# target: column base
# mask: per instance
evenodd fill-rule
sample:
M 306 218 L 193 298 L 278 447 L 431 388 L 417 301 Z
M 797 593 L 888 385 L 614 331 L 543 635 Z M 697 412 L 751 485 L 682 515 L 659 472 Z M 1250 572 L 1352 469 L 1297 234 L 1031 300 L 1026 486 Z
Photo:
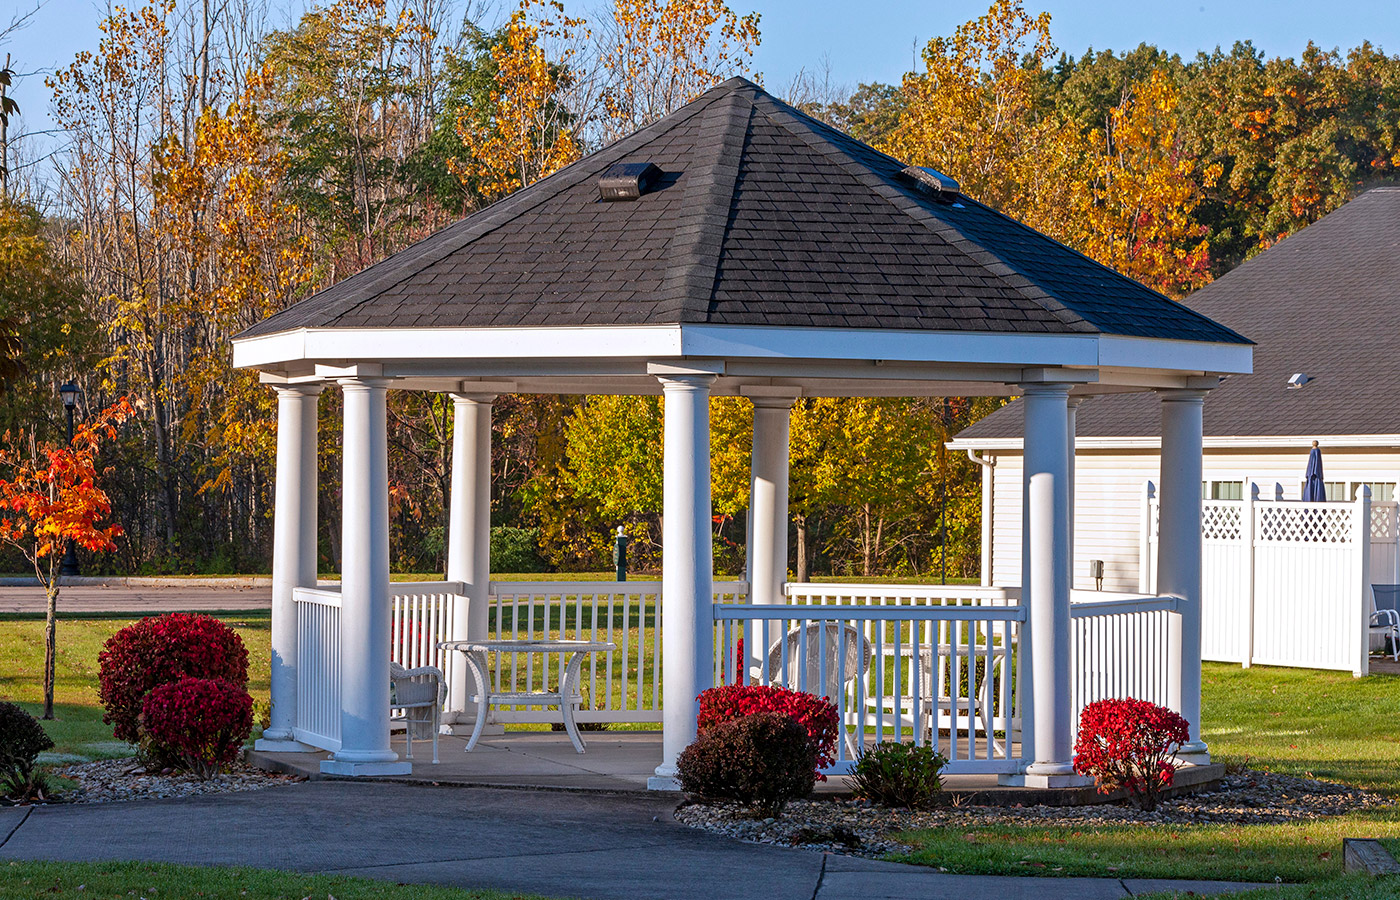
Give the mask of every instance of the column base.
M 404 760 L 381 762 L 357 762 L 337 760 L 333 758 L 320 762 L 320 772 L 325 774 L 354 777 L 408 775 L 412 773 L 412 762 Z
M 1034 774 L 1028 772 L 1019 774 L 1002 774 L 998 776 L 998 784 L 1004 786 L 1020 787 L 1042 789 L 1092 787 L 1095 783 L 1093 778 L 1075 774 Z
M 290 737 L 284 738 L 268 738 L 264 737 L 255 741 L 252 749 L 265 752 L 300 753 L 311 753 L 322 752 L 322 749 L 296 740 Z
M 1194 741 L 1181 746 L 1174 756 L 1175 761 L 1182 765 L 1195 765 L 1202 766 L 1211 764 L 1211 758 L 1206 744 L 1201 741 Z
M 681 792 L 682 788 L 678 779 L 674 776 L 654 775 L 648 778 L 647 785 L 647 789 L 651 791 Z

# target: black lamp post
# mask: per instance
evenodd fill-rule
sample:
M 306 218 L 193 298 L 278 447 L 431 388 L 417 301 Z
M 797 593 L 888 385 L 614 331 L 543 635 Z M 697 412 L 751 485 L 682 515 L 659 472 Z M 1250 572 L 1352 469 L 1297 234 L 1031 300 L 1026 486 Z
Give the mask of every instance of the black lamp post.
M 81 390 L 74 382 L 69 381 L 58 388 L 66 412 L 67 422 L 67 438 L 70 448 L 72 443 L 74 432 L 74 420 L 75 410 Z M 75 576 L 80 573 L 73 540 L 70 538 L 67 542 L 63 560 L 60 567 L 60 576 Z

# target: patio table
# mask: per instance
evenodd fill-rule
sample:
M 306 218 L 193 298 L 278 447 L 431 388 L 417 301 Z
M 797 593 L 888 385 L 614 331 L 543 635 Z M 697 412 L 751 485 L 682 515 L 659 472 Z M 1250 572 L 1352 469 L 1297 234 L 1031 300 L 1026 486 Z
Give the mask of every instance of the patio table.
M 580 736 L 574 720 L 574 710 L 582 701 L 578 686 L 583 661 L 595 652 L 616 650 L 613 642 L 569 640 L 498 640 L 476 641 L 442 641 L 437 645 L 443 649 L 460 651 L 476 684 L 477 714 L 473 730 L 465 749 L 471 751 L 482 734 L 491 703 L 515 705 L 519 704 L 558 705 L 565 729 L 577 752 L 583 754 L 586 746 Z M 488 670 L 487 654 L 492 652 L 541 653 L 569 654 L 561 674 L 557 691 L 492 691 Z

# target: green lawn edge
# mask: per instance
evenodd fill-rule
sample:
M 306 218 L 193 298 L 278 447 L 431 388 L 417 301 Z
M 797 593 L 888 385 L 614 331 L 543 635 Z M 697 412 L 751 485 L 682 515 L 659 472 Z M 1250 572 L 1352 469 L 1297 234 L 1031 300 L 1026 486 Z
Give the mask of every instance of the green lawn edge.
M 306 874 L 248 867 L 205 867 L 143 862 L 101 862 L 83 863 L 31 861 L 11 861 L 0 865 L 0 898 L 82 898 L 86 900 L 103 897 L 187 898 L 200 897 L 216 900 L 281 900 L 292 898 L 333 896 L 337 900 L 526 900 L 547 900 L 536 895 L 490 890 L 470 890 L 419 884 L 402 884 L 348 876 Z

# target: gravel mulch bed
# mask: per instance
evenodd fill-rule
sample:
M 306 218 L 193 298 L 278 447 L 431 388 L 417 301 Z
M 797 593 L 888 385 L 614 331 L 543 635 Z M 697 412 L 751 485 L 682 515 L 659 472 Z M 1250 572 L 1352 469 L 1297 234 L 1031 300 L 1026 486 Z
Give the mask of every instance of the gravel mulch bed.
M 1251 771 L 1226 777 L 1217 789 L 1163 801 L 1154 812 L 1144 812 L 1128 805 L 990 807 L 948 806 L 921 812 L 884 808 L 856 800 L 808 800 L 789 803 L 780 819 L 752 819 L 737 804 L 696 802 L 683 805 L 676 813 L 677 820 L 690 826 L 749 841 L 866 856 L 906 852 L 909 848 L 889 836 L 907 829 L 1004 825 L 1067 825 L 1272 824 L 1340 815 L 1355 810 L 1389 805 L 1393 801 L 1376 794 L 1344 785 L 1279 774 Z
M 265 772 L 241 762 L 234 763 L 226 772 L 206 782 L 191 774 L 148 773 L 135 758 L 123 758 L 75 764 L 53 769 L 55 775 L 78 782 L 78 789 L 63 792 L 57 799 L 61 802 L 96 803 L 145 799 L 165 799 L 254 790 L 301 781 L 304 777 Z

